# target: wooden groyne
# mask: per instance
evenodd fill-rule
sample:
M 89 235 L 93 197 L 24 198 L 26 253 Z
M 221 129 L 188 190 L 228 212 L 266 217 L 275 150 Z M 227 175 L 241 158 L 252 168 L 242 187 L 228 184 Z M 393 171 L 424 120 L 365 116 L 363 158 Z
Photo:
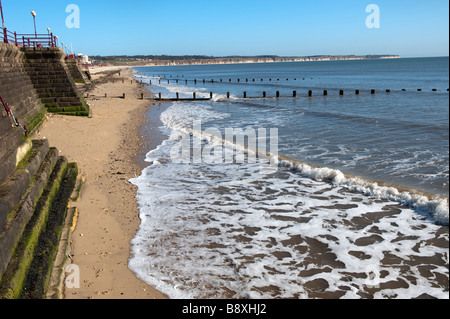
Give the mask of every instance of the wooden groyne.
M 222 96 L 223 98 L 215 100 L 218 101 L 234 98 L 235 99 L 252 99 L 295 98 L 293 99 L 320 97 L 343 96 L 347 95 L 364 96 L 369 96 L 381 93 L 388 95 L 398 93 L 407 92 L 407 89 L 397 90 L 388 89 L 384 90 L 368 89 L 363 90 L 359 89 L 350 89 L 346 90 L 342 89 L 304 89 L 302 90 L 293 90 L 292 93 L 287 93 L 281 94 L 281 91 L 270 92 L 264 91 L 257 96 L 253 95 L 254 96 L 249 95 L 247 91 L 243 91 L 241 95 L 232 97 L 231 92 L 219 93 L 210 92 L 208 97 L 204 97 L 205 93 L 203 92 L 192 92 L 191 97 L 181 97 L 181 93 L 177 92 L 175 93 L 175 97 L 163 97 L 161 92 L 153 95 L 154 96 L 146 96 L 143 92 L 139 96 L 127 97 L 125 93 L 121 95 L 109 96 L 107 94 L 101 95 L 94 95 L 88 94 L 84 97 L 88 99 L 91 98 L 113 98 L 124 99 L 131 98 L 145 100 L 164 102 L 191 101 L 205 101 L 214 100 L 215 97 Z M 417 91 L 409 91 L 415 93 L 419 92 L 426 93 L 423 89 L 417 89 Z M 443 92 L 433 88 L 430 92 Z

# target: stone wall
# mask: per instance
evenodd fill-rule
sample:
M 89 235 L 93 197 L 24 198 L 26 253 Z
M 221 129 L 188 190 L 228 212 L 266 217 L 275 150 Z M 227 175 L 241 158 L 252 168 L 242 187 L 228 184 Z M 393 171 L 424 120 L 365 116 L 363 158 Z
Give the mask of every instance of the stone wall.
M 21 48 L 8 44 L 0 43 L 0 93 L 4 101 L 8 103 L 16 119 L 28 127 L 29 136 L 25 135 L 21 127 L 12 126 L 4 107 L 0 102 L 0 130 L 0 298 L 43 298 L 49 282 L 49 270 L 52 266 L 67 212 L 68 202 L 78 174 L 76 164 L 67 162 L 65 158 L 59 156 L 58 150 L 50 147 L 47 140 L 33 140 L 33 135 L 45 118 L 46 110 L 43 101 L 59 113 L 68 112 L 67 108 L 74 111 L 70 115 L 84 115 L 76 112 L 84 112 L 86 107 L 84 102 L 65 63 L 63 50 L 56 48 Z
M 84 83 L 88 80 L 87 77 L 86 73 L 83 71 L 82 66 L 81 66 L 79 61 L 75 59 L 66 59 L 65 62 L 72 77 L 76 83 Z
M 74 113 L 66 115 L 89 115 L 80 113 L 87 110 L 86 103 L 78 90 L 73 77 L 65 61 L 66 55 L 60 48 L 24 48 L 25 61 L 24 65 L 40 99 L 49 111 L 64 114 L 71 112 Z
M 0 43 L 0 93 L 5 102 L 8 103 L 16 118 L 32 132 L 43 118 L 45 111 L 40 101 L 33 84 L 25 68 L 25 56 L 23 51 L 13 45 L 9 44 Z M 28 150 L 20 151 L 24 136 L 23 130 L 19 127 L 11 127 L 11 120 L 7 115 L 3 106 L 0 101 L 0 184 L 12 173 L 21 158 Z

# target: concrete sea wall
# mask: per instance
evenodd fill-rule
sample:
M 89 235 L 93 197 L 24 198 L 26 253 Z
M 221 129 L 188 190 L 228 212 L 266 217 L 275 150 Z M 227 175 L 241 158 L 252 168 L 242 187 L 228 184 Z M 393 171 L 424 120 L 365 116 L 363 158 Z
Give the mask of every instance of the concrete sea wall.
M 33 135 L 45 118 L 46 111 L 70 115 L 89 115 L 89 109 L 77 89 L 73 75 L 75 68 L 79 69 L 75 60 L 68 63 L 64 52 L 58 48 L 22 48 L 9 44 L 0 43 L 0 94 L 7 107 L 0 102 L 0 273 L 0 298 L 14 299 L 21 298 L 44 298 L 50 280 L 52 267 L 59 244 L 59 240 L 67 215 L 69 198 L 76 182 L 78 171 L 75 163 L 68 163 L 67 159 L 59 156 L 59 151 L 49 146 L 48 140 L 34 140 Z M 16 126 L 14 120 L 22 125 Z M 70 63 L 73 70 L 69 70 Z M 9 107 L 11 113 L 6 112 Z

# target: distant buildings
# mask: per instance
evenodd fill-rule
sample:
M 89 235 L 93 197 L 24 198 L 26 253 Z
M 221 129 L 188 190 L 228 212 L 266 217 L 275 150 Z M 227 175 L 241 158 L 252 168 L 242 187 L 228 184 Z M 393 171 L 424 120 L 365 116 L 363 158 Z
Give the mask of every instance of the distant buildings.
M 92 63 L 87 55 L 85 55 L 81 53 L 78 54 L 78 59 L 80 60 L 82 64 L 92 64 Z

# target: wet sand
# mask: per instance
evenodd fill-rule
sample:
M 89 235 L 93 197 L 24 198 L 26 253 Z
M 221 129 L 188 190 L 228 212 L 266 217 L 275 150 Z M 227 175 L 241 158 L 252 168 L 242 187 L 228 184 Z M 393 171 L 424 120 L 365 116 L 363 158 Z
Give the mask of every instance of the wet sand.
M 71 236 L 71 247 L 72 263 L 80 267 L 80 289 L 64 289 L 64 299 L 165 299 L 166 296 L 139 280 L 128 268 L 128 260 L 130 256 L 130 241 L 134 236 L 140 224 L 139 213 L 135 197 L 136 189 L 128 180 L 141 174 L 144 162 L 135 158 L 137 153 L 142 160 L 144 149 L 141 142 L 140 127 L 146 119 L 146 113 L 152 106 L 152 102 L 140 100 L 140 93 L 147 90 L 135 81 L 131 70 L 118 68 L 90 70 L 94 80 L 101 79 L 95 86 L 91 85 L 87 101 L 91 108 L 92 114 L 91 118 L 62 116 L 49 114 L 47 119 L 35 138 L 47 138 L 52 147 L 56 147 L 69 161 L 78 163 L 80 175 L 85 181 L 80 200 L 70 205 L 78 208 L 77 224 Z M 116 98 L 125 93 L 126 99 Z

